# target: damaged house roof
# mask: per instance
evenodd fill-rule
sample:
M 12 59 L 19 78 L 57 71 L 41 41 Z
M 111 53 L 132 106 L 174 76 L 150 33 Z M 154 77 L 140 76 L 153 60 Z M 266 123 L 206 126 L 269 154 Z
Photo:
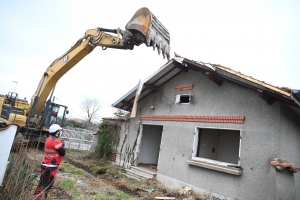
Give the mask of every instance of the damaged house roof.
M 148 95 L 153 92 L 154 92 L 160 87 L 181 73 L 187 72 L 190 70 L 202 73 L 208 77 L 212 81 L 221 86 L 224 81 L 231 83 L 236 84 L 247 89 L 257 92 L 259 97 L 265 100 L 268 104 L 272 105 L 275 100 L 283 102 L 286 104 L 300 116 L 300 90 L 292 90 L 288 88 L 280 88 L 258 80 L 226 67 L 220 65 L 196 61 L 181 57 L 176 57 L 172 59 L 153 74 L 143 81 L 143 87 L 140 94 L 139 99 L 140 100 L 144 99 Z M 135 97 L 138 86 L 138 84 L 118 100 L 112 104 L 113 107 L 128 111 L 131 111 Z

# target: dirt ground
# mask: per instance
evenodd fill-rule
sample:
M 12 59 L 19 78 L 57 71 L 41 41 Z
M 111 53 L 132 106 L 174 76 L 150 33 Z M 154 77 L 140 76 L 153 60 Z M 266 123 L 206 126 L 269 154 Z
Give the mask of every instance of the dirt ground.
M 89 157 L 88 152 L 82 151 L 72 151 L 68 150 L 66 155 L 62 163 L 53 188 L 50 192 L 47 198 L 48 200 L 55 199 L 65 200 L 74 199 L 96 200 L 133 199 L 141 200 L 156 199 L 155 197 L 164 197 L 164 199 L 173 199 L 187 200 L 210 199 L 208 196 L 201 196 L 193 193 L 184 195 L 180 195 L 180 191 L 176 190 L 170 190 L 159 183 L 155 180 L 138 180 L 127 177 L 124 173 L 124 169 L 118 166 L 98 161 Z M 40 163 L 43 156 L 43 151 L 39 150 L 32 150 L 27 153 L 27 156 L 36 163 Z

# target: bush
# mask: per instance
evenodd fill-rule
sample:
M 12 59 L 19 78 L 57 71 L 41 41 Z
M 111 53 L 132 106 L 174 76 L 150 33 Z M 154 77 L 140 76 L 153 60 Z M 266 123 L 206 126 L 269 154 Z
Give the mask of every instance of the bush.
M 98 144 L 96 147 L 95 154 L 97 157 L 98 158 L 106 160 L 104 159 L 106 159 L 113 154 L 116 153 L 118 144 L 119 144 L 120 134 L 120 129 L 121 129 L 120 125 L 116 122 L 103 121 L 103 122 L 99 127 L 99 131 L 97 132 L 98 138 Z

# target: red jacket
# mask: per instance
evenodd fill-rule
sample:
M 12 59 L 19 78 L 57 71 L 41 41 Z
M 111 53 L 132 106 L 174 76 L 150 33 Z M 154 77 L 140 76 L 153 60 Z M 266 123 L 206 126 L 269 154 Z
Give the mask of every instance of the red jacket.
M 60 164 L 62 160 L 62 156 L 58 153 L 58 149 L 63 148 L 63 145 L 60 139 L 55 136 L 50 135 L 46 140 L 45 145 L 44 154 L 44 158 L 42 162 L 46 164 L 55 164 L 59 165 Z

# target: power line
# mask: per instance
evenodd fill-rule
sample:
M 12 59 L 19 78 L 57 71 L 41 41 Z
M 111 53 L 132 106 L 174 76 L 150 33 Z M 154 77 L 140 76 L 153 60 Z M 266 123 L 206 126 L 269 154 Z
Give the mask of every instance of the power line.
M 85 117 L 84 117 L 79 114 L 69 107 L 67 107 L 71 110 L 73 111 L 71 112 L 73 112 L 79 116 L 83 119 L 85 119 Z M 65 103 L 60 100 L 56 97 L 54 98 L 59 101 L 64 105 L 67 105 Z

